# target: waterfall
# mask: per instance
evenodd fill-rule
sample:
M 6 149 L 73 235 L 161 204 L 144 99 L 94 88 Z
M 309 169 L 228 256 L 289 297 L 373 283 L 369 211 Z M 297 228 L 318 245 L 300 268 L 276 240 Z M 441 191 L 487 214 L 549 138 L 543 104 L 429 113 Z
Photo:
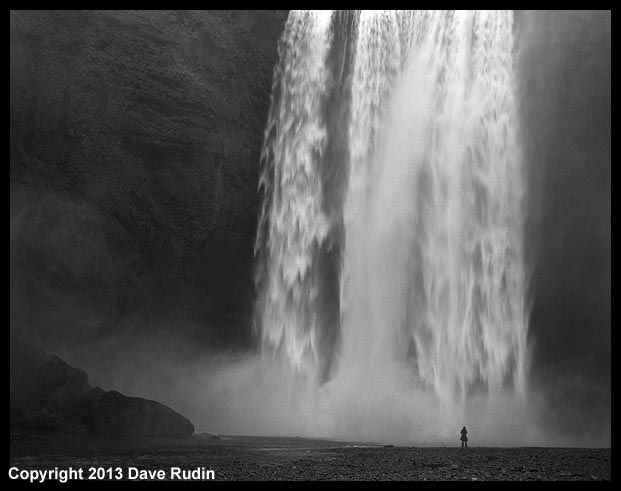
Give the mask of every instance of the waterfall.
M 322 98 L 326 91 L 327 77 L 326 58 L 329 40 L 329 15 L 307 12 L 293 14 L 287 22 L 285 35 L 279 47 L 280 61 L 276 69 L 273 101 L 271 106 L 262 157 L 263 167 L 260 183 L 265 195 L 256 246 L 261 269 L 257 281 L 260 285 L 260 333 L 264 347 L 277 349 L 291 364 L 294 369 L 303 369 L 318 362 L 317 336 L 320 329 L 320 306 L 316 303 L 320 286 L 317 263 L 318 249 L 325 241 L 329 230 L 329 223 L 322 209 L 322 188 L 321 177 L 318 171 L 327 138 L 323 112 Z
M 423 11 L 291 12 L 281 39 L 262 157 L 260 185 L 263 200 L 256 245 L 256 333 L 264 357 L 277 360 L 292 377 L 314 386 L 342 387 L 362 382 L 379 386 L 392 379 L 404 380 L 399 389 L 433 397 L 440 408 L 462 407 L 475 394 L 524 393 L 528 366 L 523 217 L 524 182 L 516 105 L 511 11 Z

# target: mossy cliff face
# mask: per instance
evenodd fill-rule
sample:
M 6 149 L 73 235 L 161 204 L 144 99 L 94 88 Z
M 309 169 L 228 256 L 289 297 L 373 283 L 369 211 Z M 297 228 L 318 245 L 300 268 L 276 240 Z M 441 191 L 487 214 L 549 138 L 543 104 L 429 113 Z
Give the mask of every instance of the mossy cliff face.
M 174 326 L 213 343 L 248 343 L 252 292 L 253 243 L 258 209 L 257 181 L 262 137 L 269 104 L 273 67 L 277 58 L 277 43 L 288 14 L 284 11 L 10 11 L 11 329 L 27 339 L 34 336 L 50 349 L 99 338 L 115 333 Z

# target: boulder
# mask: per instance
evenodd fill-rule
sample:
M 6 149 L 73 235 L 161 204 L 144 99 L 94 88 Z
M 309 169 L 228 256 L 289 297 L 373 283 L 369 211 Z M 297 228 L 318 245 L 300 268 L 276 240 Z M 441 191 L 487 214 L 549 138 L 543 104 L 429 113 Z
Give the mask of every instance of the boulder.
M 90 390 L 85 399 L 83 408 L 84 420 L 90 433 L 103 436 L 146 437 L 190 437 L 194 432 L 194 427 L 189 420 L 166 406 L 155 401 L 134 397 L 128 397 L 116 391 L 107 392 L 98 388 Z
M 123 437 L 190 437 L 195 429 L 189 420 L 166 406 L 155 401 L 126 396 L 116 391 L 107 392 L 99 388 L 92 388 L 84 371 L 72 367 L 56 356 L 23 344 L 11 334 L 10 343 L 10 427 L 11 439 L 20 439 L 15 436 L 45 433 L 80 434 L 88 433 L 93 435 Z
M 12 334 L 10 340 L 10 396 L 11 404 L 10 411 L 11 427 L 27 428 L 32 427 L 43 430 L 59 430 L 65 432 L 85 432 L 85 427 L 80 422 L 76 411 L 85 396 L 91 389 L 86 372 L 72 367 L 56 356 L 20 343 Z

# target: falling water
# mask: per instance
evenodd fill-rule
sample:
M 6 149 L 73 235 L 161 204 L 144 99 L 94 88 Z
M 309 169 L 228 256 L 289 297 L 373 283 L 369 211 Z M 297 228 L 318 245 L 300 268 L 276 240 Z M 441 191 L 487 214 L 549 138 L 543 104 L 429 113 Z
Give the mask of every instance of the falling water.
M 256 244 L 257 278 L 256 331 L 264 356 L 281 361 L 283 369 L 301 383 L 333 388 L 360 383 L 381 386 L 394 379 L 407 381 L 400 389 L 434 397 L 440 409 L 463 407 L 474 394 L 524 393 L 527 365 L 523 211 L 523 181 L 518 134 L 513 67 L 512 12 L 502 11 L 399 11 L 323 12 L 291 12 L 281 42 L 263 151 L 260 185 L 264 198 Z
M 298 370 L 316 365 L 319 354 L 317 350 L 317 337 L 320 330 L 320 307 L 317 302 L 318 291 L 317 251 L 328 235 L 329 225 L 321 204 L 322 185 L 319 169 L 327 137 L 323 114 L 322 98 L 326 90 L 327 78 L 326 58 L 329 39 L 329 15 L 307 12 L 291 15 L 280 48 L 280 61 L 276 69 L 274 95 L 270 112 L 262 158 L 264 167 L 260 182 L 266 196 L 263 206 L 256 248 L 261 251 L 258 279 L 260 283 L 260 332 L 264 346 L 276 349 Z

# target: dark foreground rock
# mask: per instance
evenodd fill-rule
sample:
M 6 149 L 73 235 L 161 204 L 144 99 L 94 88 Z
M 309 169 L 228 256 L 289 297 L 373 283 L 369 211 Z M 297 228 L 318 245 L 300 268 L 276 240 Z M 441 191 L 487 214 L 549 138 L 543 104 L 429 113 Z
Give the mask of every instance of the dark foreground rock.
M 190 421 L 164 405 L 154 401 L 125 396 L 119 392 L 113 391 L 106 392 L 96 387 L 87 395 L 84 407 L 84 412 L 87 426 L 92 433 L 107 436 L 117 436 L 142 437 L 147 436 L 170 437 L 190 437 L 194 431 L 194 427 Z
M 12 334 L 10 340 L 10 420 L 11 434 L 17 429 L 28 430 L 25 434 L 32 435 L 35 430 L 43 432 L 58 431 L 65 433 L 83 433 L 87 430 L 80 417 L 79 407 L 91 389 L 86 373 L 70 366 L 56 356 L 20 343 Z
M 193 435 L 194 427 L 189 420 L 161 403 L 136 397 L 128 397 L 116 391 L 107 392 L 99 388 L 92 388 L 84 371 L 71 367 L 58 357 L 24 345 L 11 335 L 10 344 L 10 430 L 11 440 L 29 439 L 45 439 L 50 434 L 85 434 L 122 437 L 187 437 Z

